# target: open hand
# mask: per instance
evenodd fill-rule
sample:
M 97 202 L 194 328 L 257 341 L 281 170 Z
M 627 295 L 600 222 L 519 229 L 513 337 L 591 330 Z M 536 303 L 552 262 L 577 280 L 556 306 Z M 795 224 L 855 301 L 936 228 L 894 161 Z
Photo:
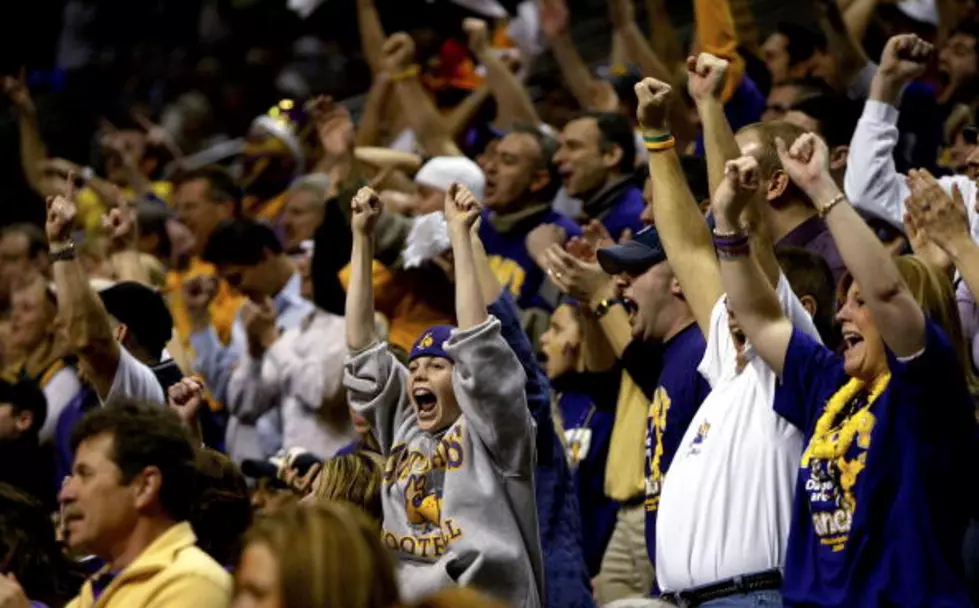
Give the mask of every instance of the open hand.
M 382 203 L 376 192 L 372 189 L 368 187 L 362 187 L 353 198 L 351 202 L 351 226 L 354 233 L 369 236 L 373 235 L 376 224 L 382 209 Z
M 665 130 L 667 111 L 672 99 L 672 87 L 664 82 L 651 78 L 646 78 L 634 86 L 638 101 L 637 118 L 642 128 L 657 130 Z
M 747 155 L 726 163 L 725 168 L 724 178 L 714 194 L 712 201 L 712 206 L 715 216 L 726 223 L 728 228 L 734 228 L 738 227 L 741 215 L 759 186 L 758 163 L 754 157 Z
M 566 251 L 560 245 L 554 245 L 545 252 L 544 257 L 548 276 L 562 292 L 572 296 L 584 304 L 589 303 L 613 278 L 603 271 L 597 262 L 586 262 L 578 259 Z
M 50 244 L 63 243 L 69 240 L 75 225 L 77 214 L 77 206 L 75 200 L 74 174 L 69 174 L 65 190 L 63 194 L 47 198 L 47 213 L 45 231 Z
M 696 57 L 690 56 L 687 60 L 688 82 L 688 90 L 694 101 L 698 103 L 710 99 L 718 99 L 724 87 L 726 74 L 730 63 L 723 59 L 707 53 L 701 53 Z
M 971 240 L 966 204 L 958 187 L 954 187 L 951 197 L 928 171 L 923 169 L 909 171 L 907 181 L 911 194 L 906 203 L 906 209 L 912 226 L 948 254 L 953 255 L 958 244 Z
M 352 150 L 355 139 L 355 127 L 349 111 L 344 105 L 336 103 L 330 96 L 319 96 L 307 104 L 307 109 L 313 120 L 316 127 L 319 142 L 326 158 L 331 160 L 335 160 L 344 156 Z
M 193 425 L 200 407 L 206 402 L 206 397 L 203 383 L 196 377 L 185 377 L 168 389 L 168 397 L 167 404 L 169 408 L 173 410 L 185 425 Z
M 553 39 L 559 36 L 567 30 L 569 18 L 569 11 L 565 0 L 539 0 L 538 4 L 541 29 L 548 39 Z
M 913 34 L 900 34 L 889 39 L 882 54 L 879 70 L 881 76 L 894 80 L 903 84 L 921 76 L 925 71 L 929 60 L 934 50 L 934 46 Z
M 395 74 L 403 71 L 414 63 L 415 57 L 415 43 L 409 34 L 402 32 L 394 34 L 387 39 L 383 46 L 382 52 L 383 54 L 385 67 L 390 73 Z
M 460 230 L 468 234 L 480 215 L 481 205 L 468 188 L 458 183 L 452 183 L 445 195 L 445 207 L 444 211 L 446 220 L 450 227 L 450 232 Z

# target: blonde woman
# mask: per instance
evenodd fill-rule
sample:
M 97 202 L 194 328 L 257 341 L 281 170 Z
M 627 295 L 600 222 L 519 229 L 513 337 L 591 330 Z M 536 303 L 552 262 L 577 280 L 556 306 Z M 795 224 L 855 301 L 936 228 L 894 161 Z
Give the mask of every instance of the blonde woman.
M 303 501 L 343 501 L 359 507 L 379 523 L 383 516 L 381 504 L 381 493 L 383 460 L 368 452 L 360 451 L 354 453 L 336 457 L 323 463 L 321 470 L 313 481 L 310 494 Z
M 256 521 L 245 537 L 243 550 L 236 569 L 233 608 L 296 608 L 323 607 L 364 608 L 398 608 L 399 599 L 392 561 L 379 538 L 377 525 L 352 505 L 336 502 L 295 505 Z
M 741 227 L 741 215 L 758 186 L 756 159 L 747 156 L 727 163 L 724 181 L 714 194 L 715 240 L 730 309 L 754 350 L 780 377 L 774 405 L 776 412 L 804 433 L 804 450 L 798 474 L 782 591 L 786 606 L 970 606 L 962 576 L 961 546 L 972 502 L 962 481 L 970 478 L 976 428 L 968 387 L 971 377 L 951 282 L 915 258 L 893 259 L 853 209 L 830 175 L 827 144 L 810 132 L 788 146 L 779 138 L 777 145 L 782 166 L 794 183 L 805 192 L 826 222 L 850 274 L 841 281 L 842 301 L 838 316 L 845 346 L 841 357 L 793 327 L 778 306 L 773 290 L 750 255 L 749 239 Z

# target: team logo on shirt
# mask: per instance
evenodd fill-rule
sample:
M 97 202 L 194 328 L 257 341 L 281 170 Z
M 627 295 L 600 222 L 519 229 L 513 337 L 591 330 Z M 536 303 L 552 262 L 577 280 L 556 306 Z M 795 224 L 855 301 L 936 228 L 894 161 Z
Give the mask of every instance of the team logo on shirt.
M 706 439 L 711 426 L 711 425 L 708 421 L 704 421 L 697 429 L 696 434 L 690 444 L 687 454 L 689 456 L 697 455 L 701 452 L 703 443 Z
M 801 463 L 802 468 L 808 472 L 805 489 L 808 495 L 813 528 L 821 544 L 836 552 L 844 549 L 849 536 L 856 507 L 855 486 L 859 476 L 866 466 L 866 460 L 876 419 L 868 408 L 859 412 L 841 428 L 833 430 L 823 441 L 838 453 L 829 457 L 819 454 L 812 440 L 804 453 Z
M 663 438 L 666 430 L 667 416 L 672 403 L 670 398 L 664 387 L 660 386 L 656 389 L 648 411 L 646 439 L 647 473 L 645 481 L 645 507 L 647 511 L 656 511 L 658 508 L 664 473 L 661 460 L 664 452 Z
M 488 262 L 494 274 L 501 285 L 508 285 L 513 296 L 517 297 L 519 296 L 526 277 L 526 272 L 522 266 L 514 260 L 497 255 L 492 255 L 488 257 Z
M 450 545 L 464 534 L 452 518 L 443 518 L 443 491 L 445 472 L 461 469 L 465 460 L 463 435 L 464 429 L 462 423 L 452 426 L 439 442 L 431 455 L 421 450 L 401 444 L 393 446 L 384 471 L 385 492 L 398 493 L 402 496 L 407 523 L 413 528 L 410 535 L 401 536 L 385 530 L 382 536 L 385 543 L 390 549 L 410 554 L 417 557 L 434 559 L 440 557 Z

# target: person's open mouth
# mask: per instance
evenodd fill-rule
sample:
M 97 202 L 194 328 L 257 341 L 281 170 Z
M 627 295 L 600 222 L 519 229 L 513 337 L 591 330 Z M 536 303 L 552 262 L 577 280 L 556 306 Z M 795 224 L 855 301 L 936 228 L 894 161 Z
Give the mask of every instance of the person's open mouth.
M 436 395 L 428 389 L 424 388 L 416 388 L 412 394 L 412 398 L 415 404 L 418 418 L 424 420 L 432 420 L 436 416 L 438 401 Z

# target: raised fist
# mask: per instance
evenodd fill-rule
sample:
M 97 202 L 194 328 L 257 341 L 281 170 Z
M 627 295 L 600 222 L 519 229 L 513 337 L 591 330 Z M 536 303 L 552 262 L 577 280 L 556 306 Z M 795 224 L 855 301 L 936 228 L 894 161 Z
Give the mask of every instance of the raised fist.
M 445 195 L 445 216 L 450 227 L 464 229 L 467 234 L 480 215 L 480 204 L 468 188 L 458 183 L 452 183 Z
M 102 217 L 102 225 L 110 239 L 117 248 L 135 248 L 138 239 L 137 210 L 135 203 L 128 200 L 121 200 L 119 205 Z
M 362 187 L 353 198 L 351 202 L 351 227 L 354 232 L 367 236 L 372 235 L 382 209 L 382 203 L 376 192 L 372 189 L 368 187 Z
M 183 423 L 189 425 L 193 423 L 201 406 L 206 400 L 204 385 L 200 380 L 194 377 L 185 377 L 168 389 L 168 406 L 176 413 Z
M 882 54 L 879 70 L 881 75 L 902 82 L 908 82 L 922 75 L 933 52 L 934 46 L 913 34 L 900 34 L 889 39 Z
M 729 65 L 728 61 L 707 53 L 701 53 L 696 57 L 690 56 L 687 60 L 688 82 L 688 90 L 695 103 L 710 98 L 719 98 L 724 87 L 726 73 Z
M 637 118 L 641 126 L 648 129 L 665 129 L 668 107 L 672 99 L 672 89 L 670 85 L 653 78 L 646 78 L 634 86 L 638 101 Z
M 77 215 L 77 209 L 75 198 L 74 174 L 69 174 L 67 181 L 67 187 L 64 194 L 47 198 L 47 213 L 45 231 L 50 244 L 63 243 L 69 240 L 71 233 L 74 228 Z
M 478 54 L 488 49 L 489 45 L 489 35 L 487 23 L 481 19 L 475 18 L 468 18 L 463 21 L 462 27 L 468 36 L 468 43 L 469 47 L 474 53 Z
M 712 201 L 713 210 L 716 216 L 724 218 L 730 226 L 738 226 L 741 214 L 759 187 L 758 162 L 754 157 L 746 155 L 726 163 L 725 168 L 724 178 L 714 194 Z
M 541 29 L 547 38 L 551 39 L 555 38 L 563 33 L 567 30 L 569 18 L 569 12 L 567 7 L 566 0 L 539 0 L 538 6 Z
M 415 44 L 411 36 L 406 33 L 400 32 L 394 34 L 388 38 L 384 44 L 382 51 L 386 69 L 393 74 L 403 71 L 407 68 L 412 65 L 415 59 Z
M 795 184 L 808 194 L 814 203 L 827 202 L 818 200 L 825 197 L 819 190 L 826 189 L 838 190 L 829 173 L 829 153 L 826 143 L 814 133 L 807 133 L 797 138 L 790 148 L 785 141 L 780 138 L 776 138 L 776 146 L 783 168 Z

